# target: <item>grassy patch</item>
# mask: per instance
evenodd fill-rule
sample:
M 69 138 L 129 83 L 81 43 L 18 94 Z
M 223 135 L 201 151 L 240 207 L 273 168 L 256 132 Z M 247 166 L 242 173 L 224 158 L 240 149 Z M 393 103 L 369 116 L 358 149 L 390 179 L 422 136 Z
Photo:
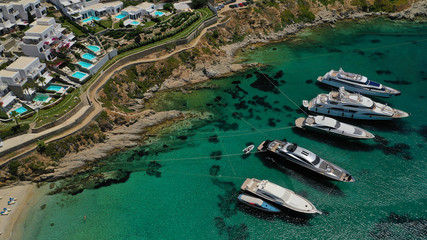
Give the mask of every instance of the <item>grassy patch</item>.
M 76 37 L 80 37 L 88 35 L 84 33 L 70 23 L 68 19 L 66 20 L 62 23 L 62 26 L 66 27 L 75 34 Z

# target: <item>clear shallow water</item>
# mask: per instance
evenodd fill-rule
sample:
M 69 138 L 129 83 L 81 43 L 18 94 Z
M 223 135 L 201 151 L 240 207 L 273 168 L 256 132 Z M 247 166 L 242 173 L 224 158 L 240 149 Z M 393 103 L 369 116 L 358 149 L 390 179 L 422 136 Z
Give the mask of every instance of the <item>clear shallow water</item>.
M 33 101 L 46 102 L 48 102 L 50 100 L 50 96 L 48 94 L 38 93 L 37 94 L 33 99 Z
M 226 239 L 314 239 L 361 239 L 372 238 L 403 239 L 422 239 L 427 224 L 426 199 L 426 138 L 427 125 L 423 119 L 426 112 L 427 64 L 425 54 L 427 47 L 427 24 L 393 23 L 375 20 L 366 23 L 340 24 L 334 29 L 327 28 L 305 31 L 286 41 L 248 52 L 241 59 L 269 64 L 260 74 L 253 70 L 228 78 L 211 81 L 218 88 L 197 90 L 191 94 L 163 93 L 157 103 L 150 106 L 157 110 L 179 109 L 184 110 L 192 109 L 215 114 L 211 120 L 187 122 L 187 130 L 177 133 L 159 132 L 163 141 L 112 156 L 99 171 L 107 172 L 119 169 L 132 172 L 126 182 L 83 192 L 74 196 L 57 195 L 44 197 L 31 211 L 23 227 L 24 239 Z M 388 122 L 351 122 L 383 138 L 383 142 L 367 141 L 349 141 L 290 128 L 296 118 L 305 115 L 280 93 L 264 84 L 257 86 L 268 91 L 261 91 L 252 84 L 267 75 L 278 81 L 279 88 L 299 106 L 303 99 L 310 99 L 328 90 L 315 84 L 315 79 L 331 69 L 339 68 L 358 73 L 402 91 L 402 95 L 391 99 L 374 99 L 411 113 L 409 118 Z M 316 207 L 330 213 L 307 220 L 298 219 L 287 215 L 271 216 L 238 205 L 236 200 L 239 188 L 246 177 L 266 179 L 293 190 L 309 199 Z M 287 165 L 271 162 L 261 154 L 253 154 L 246 158 L 240 156 L 241 151 L 249 142 L 257 144 L 266 139 L 282 139 L 286 137 L 349 171 L 356 179 L 356 183 L 339 183 L 321 179 Z M 148 165 L 154 159 L 160 164 L 160 177 L 150 176 L 146 168 L 157 171 Z M 219 169 L 217 178 L 210 176 Z M 40 210 L 41 204 L 46 204 L 46 209 Z
M 95 56 L 89 53 L 86 53 L 82 55 L 82 58 L 89 60 L 91 60 L 95 58 Z

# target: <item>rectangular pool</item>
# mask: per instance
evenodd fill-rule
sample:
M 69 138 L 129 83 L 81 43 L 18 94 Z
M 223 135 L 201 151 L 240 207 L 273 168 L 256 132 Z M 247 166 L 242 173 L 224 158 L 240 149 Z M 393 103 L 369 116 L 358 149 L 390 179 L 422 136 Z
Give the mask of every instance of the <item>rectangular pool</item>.
M 94 59 L 96 56 L 89 53 L 86 53 L 81 56 L 82 58 L 90 61 Z
M 80 82 L 86 79 L 89 75 L 85 73 L 77 71 L 78 72 L 73 73 L 71 76 L 80 80 Z
M 117 19 L 122 19 L 126 17 L 128 15 L 121 14 L 114 17 Z
M 88 63 L 83 61 L 80 61 L 76 63 L 78 64 L 84 68 L 88 69 L 88 68 L 92 67 L 93 64 Z
M 11 113 L 11 112 L 15 111 L 16 112 L 20 115 L 23 113 L 27 112 L 28 110 L 24 107 L 22 106 L 17 109 L 9 112 L 10 115 Z
M 161 16 L 165 14 L 164 12 L 157 11 L 153 13 L 155 14 L 153 15 L 157 16 Z
M 61 91 L 61 90 L 66 87 L 64 87 L 60 85 L 52 84 L 51 84 L 45 89 L 51 91 L 57 91 L 55 92 Z
M 131 25 L 134 25 L 135 26 L 140 24 L 140 22 L 134 21 L 133 22 L 132 20 Z
M 33 99 L 33 101 L 44 102 L 49 102 L 51 98 L 48 94 L 38 93 L 37 94 Z
M 81 21 L 84 23 L 85 23 L 89 22 L 93 20 L 99 21 L 101 19 L 98 17 L 90 17 Z
M 91 45 L 87 46 L 88 49 L 95 53 L 99 52 L 100 51 L 100 47 L 95 45 Z

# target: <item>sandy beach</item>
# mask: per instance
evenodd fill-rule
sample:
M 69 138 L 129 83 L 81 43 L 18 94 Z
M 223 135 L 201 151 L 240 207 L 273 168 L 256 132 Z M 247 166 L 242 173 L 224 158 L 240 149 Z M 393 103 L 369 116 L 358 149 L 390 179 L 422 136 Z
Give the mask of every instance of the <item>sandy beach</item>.
M 34 194 L 35 186 L 32 182 L 22 182 L 17 185 L 6 187 L 0 189 L 0 197 L 3 197 L 0 200 L 0 209 L 6 208 L 11 210 L 8 215 L 0 215 L 0 231 L 1 232 L 0 239 L 10 239 L 12 235 L 12 231 L 14 227 L 14 225 L 17 221 L 25 208 L 29 206 L 31 198 Z M 17 198 L 16 203 L 8 206 L 9 197 Z

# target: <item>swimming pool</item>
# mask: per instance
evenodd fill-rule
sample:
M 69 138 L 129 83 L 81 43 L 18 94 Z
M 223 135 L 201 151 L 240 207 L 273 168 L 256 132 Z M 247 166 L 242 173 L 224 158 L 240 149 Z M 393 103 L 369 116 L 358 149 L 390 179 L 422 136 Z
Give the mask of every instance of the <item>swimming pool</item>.
M 99 52 L 100 51 L 100 47 L 95 45 L 89 45 L 91 46 L 87 46 L 87 48 L 95 53 Z
M 117 19 L 122 19 L 126 17 L 128 15 L 121 14 L 117 16 L 114 17 Z
M 93 65 L 91 64 L 83 61 L 80 61 L 76 63 L 78 64 L 84 68 L 88 69 L 89 68 Z
M 28 111 L 25 107 L 22 106 L 17 109 L 9 112 L 9 114 L 14 111 L 18 113 L 19 115 Z
M 38 93 L 37 94 L 33 99 L 33 101 L 46 102 L 47 102 L 51 99 L 49 95 L 48 94 Z
M 130 23 L 132 24 L 130 25 L 135 25 L 135 26 L 140 24 L 140 22 L 134 21 Z
M 64 87 L 60 85 L 51 84 L 45 89 L 51 91 L 57 91 L 55 92 L 61 91 Z
M 156 16 L 161 16 L 165 14 L 166 13 L 162 12 L 157 11 L 153 14 Z
M 76 72 L 73 74 L 72 73 L 72 77 L 79 79 L 81 81 L 85 79 L 85 78 L 89 76 L 88 74 L 81 72 L 78 71 Z
M 84 23 L 85 23 L 89 22 L 93 20 L 99 21 L 101 19 L 98 17 L 90 17 L 81 21 Z
M 89 53 L 86 53 L 81 56 L 82 58 L 90 61 L 94 59 L 96 56 L 93 55 Z

